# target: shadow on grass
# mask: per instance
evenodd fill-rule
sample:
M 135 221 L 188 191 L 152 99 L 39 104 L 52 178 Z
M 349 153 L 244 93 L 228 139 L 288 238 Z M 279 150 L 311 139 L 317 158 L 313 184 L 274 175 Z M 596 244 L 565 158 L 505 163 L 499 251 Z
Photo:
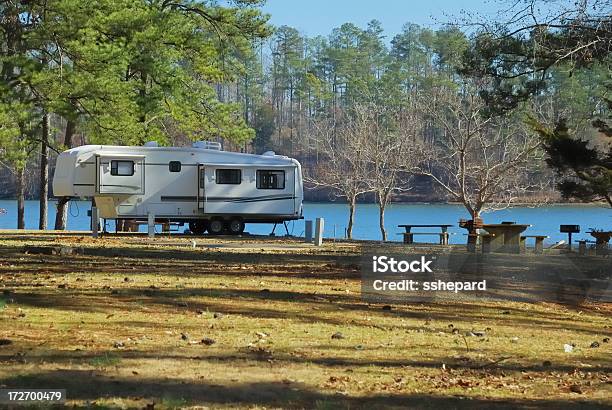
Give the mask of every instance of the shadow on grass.
M 469 409 L 478 408 L 508 408 L 593 409 L 606 408 L 605 403 L 586 400 L 489 400 L 476 398 L 440 396 L 424 394 L 374 394 L 364 397 L 348 396 L 315 390 L 307 386 L 295 383 L 269 382 L 235 383 L 224 385 L 212 384 L 205 381 L 199 382 L 191 382 L 168 379 L 117 378 L 100 375 L 93 371 L 65 370 L 58 370 L 32 375 L 10 377 L 1 381 L 9 388 L 37 388 L 66 389 L 68 399 L 93 402 L 102 399 L 129 399 L 144 398 L 146 403 L 168 400 L 185 405 L 215 405 L 270 406 L 290 409 L 313 408 L 347 408 L 380 409 L 393 407 L 408 408 L 412 407 L 438 409 L 443 408 Z
M 359 295 L 326 294 L 310 292 L 238 289 L 202 288 L 191 288 L 177 289 L 133 287 L 103 290 L 86 290 L 82 291 L 70 289 L 52 292 L 46 291 L 13 294 L 14 302 L 26 306 L 79 312 L 102 313 L 117 311 L 133 312 L 145 307 L 150 308 L 155 306 L 161 309 L 194 314 L 198 311 L 216 312 L 259 319 L 289 319 L 311 324 L 322 324 L 373 327 L 373 322 L 358 319 L 348 320 L 341 311 L 362 312 L 367 315 L 416 320 L 426 322 L 436 321 L 448 324 L 457 321 L 476 320 L 491 327 L 504 326 L 527 326 L 542 329 L 563 329 L 590 334 L 599 333 L 596 329 L 582 324 L 577 318 L 569 318 L 554 312 L 547 312 L 469 302 L 429 303 L 425 305 L 396 306 L 392 311 L 383 311 L 381 305 L 370 305 L 361 301 Z M 403 330 L 418 329 L 425 332 L 439 332 L 435 326 L 377 325 L 384 330 Z M 270 301 L 282 304 L 275 306 L 267 306 Z
M 9 263 L 19 260 L 21 267 L 20 272 L 34 274 L 43 269 L 48 273 L 65 274 L 77 272 L 84 275 L 101 273 L 122 274 L 136 274 L 140 272 L 175 277 L 229 276 L 240 278 L 258 276 L 302 279 L 333 280 L 351 279 L 358 280 L 360 276 L 357 256 L 345 255 L 316 255 L 293 253 L 274 254 L 258 253 L 243 254 L 230 252 L 201 252 L 159 249 L 134 250 L 119 248 L 102 248 L 92 250 L 101 255 L 92 256 L 87 255 L 70 255 L 70 256 L 26 254 L 14 248 L 0 248 L 0 257 Z
M 78 363 L 95 366 L 96 361 L 110 357 L 118 363 L 124 360 L 145 360 L 181 362 L 190 362 L 197 361 L 204 364 L 208 362 L 217 363 L 260 362 L 262 366 L 269 366 L 272 362 L 274 367 L 289 365 L 315 365 L 337 370 L 354 369 L 368 369 L 373 367 L 403 369 L 441 369 L 443 364 L 457 372 L 465 371 L 482 376 L 486 374 L 504 374 L 508 372 L 533 372 L 547 375 L 551 372 L 567 373 L 584 372 L 607 374 L 612 373 L 612 362 L 604 361 L 600 364 L 586 363 L 578 364 L 556 362 L 545 365 L 541 363 L 516 363 L 511 357 L 506 360 L 493 360 L 503 355 L 498 351 L 478 349 L 479 354 L 490 357 L 492 361 L 481 359 L 431 355 L 426 361 L 407 358 L 397 359 L 360 358 L 355 355 L 360 352 L 349 346 L 308 345 L 301 347 L 317 350 L 311 354 L 297 354 L 285 351 L 264 351 L 239 348 L 235 352 L 223 353 L 216 351 L 199 350 L 200 346 L 192 346 L 194 349 L 172 349 L 156 351 L 122 350 L 96 351 L 97 352 L 53 350 L 40 351 L 17 357 L 11 354 L 0 354 L 0 362 L 9 363 L 19 360 L 32 364 L 41 363 L 54 363 L 58 365 L 74 365 Z M 316 352 L 323 348 L 334 352 L 334 355 L 321 356 Z M 366 353 L 377 348 L 373 346 L 366 346 L 361 351 Z M 339 351 L 344 352 L 342 356 L 337 355 Z M 396 350 L 405 349 L 397 346 Z M 107 363 L 103 367 L 112 366 Z
M 279 249 L 269 248 L 270 253 L 265 252 L 269 244 L 262 244 L 254 243 L 252 247 L 233 247 L 229 246 L 227 251 L 215 244 L 203 245 L 193 250 L 190 243 L 181 244 L 177 243 L 174 247 L 167 248 L 145 247 L 138 248 L 117 246 L 87 247 L 80 248 L 81 255 L 91 257 L 118 257 L 136 259 L 144 259 L 165 260 L 169 259 L 187 261 L 221 261 L 225 263 L 245 263 L 245 256 L 248 257 L 248 263 L 268 263 L 273 264 L 327 262 L 334 263 L 358 263 L 360 254 L 355 252 L 349 253 L 343 251 L 296 249 L 288 247 Z M 25 246 L 0 246 L 0 254 L 22 256 L 27 253 L 46 257 L 52 255 L 53 249 L 65 246 L 60 243 L 33 247 Z M 241 249 L 249 250 L 249 252 L 235 252 Z M 70 245 L 71 248 L 79 248 L 79 245 Z M 153 243 L 143 245 L 157 245 Z

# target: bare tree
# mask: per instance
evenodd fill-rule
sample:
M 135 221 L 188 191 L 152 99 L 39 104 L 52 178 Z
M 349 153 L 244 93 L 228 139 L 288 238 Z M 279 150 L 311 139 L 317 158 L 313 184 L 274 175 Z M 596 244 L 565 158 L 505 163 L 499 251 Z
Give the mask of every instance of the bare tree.
M 342 113 L 339 124 L 332 121 L 320 121 L 314 125 L 313 139 L 319 150 L 324 150 L 326 158 L 313 175 L 307 175 L 305 179 L 313 186 L 325 186 L 333 189 L 336 194 L 347 199 L 349 206 L 349 217 L 347 236 L 352 239 L 356 201 L 359 195 L 370 192 L 374 193 L 379 209 L 379 226 L 383 242 L 388 239 L 384 219 L 385 212 L 394 192 L 408 190 L 410 178 L 406 166 L 413 157 L 410 147 L 414 147 L 405 131 L 414 128 L 410 121 L 401 121 L 398 113 L 373 103 L 359 103 L 354 105 L 349 113 Z
M 388 239 L 384 218 L 386 209 L 392 198 L 394 192 L 409 190 L 410 176 L 406 171 L 408 165 L 415 158 L 407 131 L 411 125 L 401 119 L 397 112 L 391 112 L 386 108 L 370 104 L 357 104 L 354 109 L 356 117 L 360 119 L 360 123 L 367 127 L 368 133 L 367 143 L 368 165 L 367 181 L 368 191 L 374 193 L 379 209 L 379 226 L 383 242 Z
M 535 165 L 541 157 L 540 140 L 526 129 L 521 122 L 514 120 L 508 115 L 494 117 L 487 114 L 486 108 L 476 89 L 465 86 L 460 94 L 450 90 L 443 90 L 420 100 L 420 109 L 424 117 L 422 122 L 423 128 L 432 128 L 435 136 L 421 143 L 421 162 L 413 168 L 416 173 L 430 177 L 449 194 L 450 198 L 463 204 L 473 219 L 479 218 L 484 210 L 509 207 L 523 195 L 533 191 L 541 191 L 542 187 L 539 178 L 533 178 Z M 423 134 L 432 134 L 431 130 L 424 129 Z
M 369 136 L 367 126 L 358 119 L 352 119 L 344 118 L 343 123 L 339 125 L 331 120 L 321 120 L 313 123 L 309 144 L 314 145 L 314 149 L 322 152 L 323 161 L 317 164 L 314 171 L 305 175 L 305 182 L 314 187 L 326 187 L 331 188 L 334 194 L 347 200 L 349 207 L 349 213 L 347 229 L 347 238 L 352 238 L 356 205 L 358 196 L 368 191 L 368 186 L 366 182 L 367 170 L 366 141 Z
M 495 19 L 488 18 L 478 15 L 471 15 L 459 22 L 478 30 L 473 43 L 476 47 L 486 50 L 487 64 L 467 64 L 465 71 L 498 78 L 511 79 L 528 76 L 532 82 L 545 82 L 549 69 L 560 63 L 568 63 L 575 67 L 588 67 L 597 62 L 606 60 L 612 48 L 612 17 L 609 0 L 550 1 L 546 0 L 504 0 L 508 7 L 503 7 Z M 538 85 L 529 91 L 536 92 L 540 89 Z

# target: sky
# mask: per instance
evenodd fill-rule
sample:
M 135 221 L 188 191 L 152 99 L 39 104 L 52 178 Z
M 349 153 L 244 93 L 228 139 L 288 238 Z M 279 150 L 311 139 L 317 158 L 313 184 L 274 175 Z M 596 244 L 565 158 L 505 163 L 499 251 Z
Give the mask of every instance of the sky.
M 415 23 L 425 27 L 436 28 L 461 16 L 461 10 L 479 13 L 483 17 L 492 17 L 500 7 L 499 3 L 494 0 L 319 0 L 268 0 L 262 10 L 271 15 L 271 23 L 276 26 L 285 25 L 294 27 L 304 34 L 310 36 L 321 35 L 328 36 L 334 28 L 346 22 L 352 22 L 363 28 L 373 19 L 381 21 L 388 39 L 401 31 L 403 25 L 408 22 Z

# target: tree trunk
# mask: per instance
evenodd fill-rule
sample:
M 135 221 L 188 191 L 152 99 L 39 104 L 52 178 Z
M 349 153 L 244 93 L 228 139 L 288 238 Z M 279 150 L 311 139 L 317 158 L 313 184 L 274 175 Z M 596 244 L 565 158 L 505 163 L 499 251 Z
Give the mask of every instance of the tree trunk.
M 142 144 L 148 142 L 149 132 L 147 124 L 147 117 L 146 106 L 147 102 L 148 80 L 149 82 L 148 74 L 144 72 L 140 73 L 141 84 L 141 88 L 139 91 L 140 101 L 141 101 L 139 121 L 142 125 L 144 134 L 143 135 L 140 142 Z M 223 101 L 222 96 L 219 100 Z M 223 89 L 223 86 L 220 87 Z
M 348 239 L 352 239 L 352 234 L 354 223 L 354 217 L 356 206 L 356 197 L 354 196 L 350 198 L 349 199 L 349 217 L 347 231 L 347 237 Z
M 477 233 L 478 235 L 479 224 L 477 220 L 480 219 L 480 211 L 470 210 L 470 214 L 472 218 L 471 224 L 469 225 L 468 232 L 468 250 L 472 251 L 475 250 L 478 240 Z
M 48 180 L 49 176 L 48 159 L 48 148 L 50 128 L 50 119 L 49 114 L 45 111 L 42 118 L 41 152 L 40 157 L 40 180 L 39 203 L 40 212 L 39 223 L 39 230 L 47 230 L 48 214 Z
M 386 204 L 381 201 L 379 201 L 379 224 L 381 232 L 382 237 L 382 241 L 387 241 L 387 234 L 386 229 L 384 223 L 384 216 Z
M 17 229 L 25 229 L 25 168 L 20 168 L 16 170 L 17 203 Z
M 54 230 L 65 230 L 67 222 L 67 214 L 68 208 L 67 206 L 70 199 L 69 197 L 63 197 L 58 200 L 55 221 Z M 71 120 L 68 120 L 65 133 L 64 140 L 64 148 L 72 148 L 72 140 L 75 132 L 76 126 L 75 122 Z
M 478 226 L 477 220 L 481 219 L 480 210 L 473 210 L 475 211 L 471 212 L 472 220 L 474 221 L 474 225 L 476 225 L 476 228 L 473 230 L 477 232 Z
M 70 197 L 62 197 L 58 199 L 56 213 L 54 229 L 57 230 L 66 230 L 68 208 L 67 205 L 70 200 Z

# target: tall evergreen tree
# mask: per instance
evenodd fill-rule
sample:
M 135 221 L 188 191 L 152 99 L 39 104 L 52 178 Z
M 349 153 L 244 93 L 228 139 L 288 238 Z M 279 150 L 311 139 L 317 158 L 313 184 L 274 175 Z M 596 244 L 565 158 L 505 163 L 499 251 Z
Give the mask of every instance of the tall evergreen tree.
M 264 38 L 270 34 L 265 17 L 255 8 L 261 1 L 235 0 L 222 7 L 215 2 L 103 0 L 96 2 L 77 0 L 48 0 L 43 2 L 32 1 L 2 2 L 2 42 L 5 46 L 2 55 L 2 89 L 13 92 L 3 94 L 11 104 L 20 92 L 40 118 L 37 136 L 41 149 L 41 229 L 46 227 L 48 146 L 51 142 L 50 116 L 62 116 L 67 124 L 63 144 L 70 147 L 75 130 L 79 128 L 86 133 L 91 143 L 139 144 L 147 140 L 167 141 L 166 129 L 173 127 L 193 139 L 216 138 L 237 142 L 248 141 L 255 133 L 247 126 L 239 104 L 219 102 L 213 83 L 232 82 L 240 74 L 239 61 L 232 56 L 249 51 L 253 40 Z M 57 226 L 62 228 L 65 211 L 61 201 Z

